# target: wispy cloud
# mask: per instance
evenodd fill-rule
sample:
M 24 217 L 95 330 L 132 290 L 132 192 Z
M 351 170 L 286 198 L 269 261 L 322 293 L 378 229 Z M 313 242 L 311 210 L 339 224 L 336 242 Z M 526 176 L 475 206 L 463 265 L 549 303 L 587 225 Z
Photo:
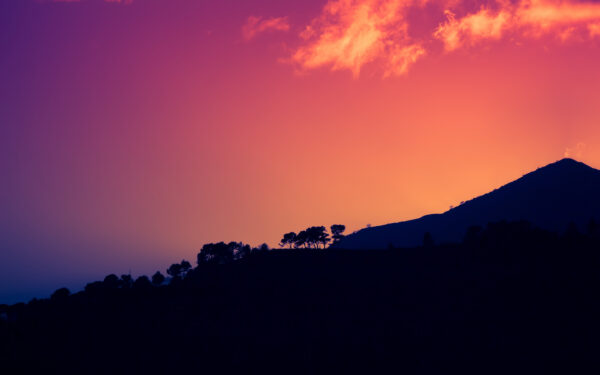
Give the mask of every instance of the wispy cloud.
M 467 40 L 473 43 L 485 39 L 500 39 L 505 31 L 506 26 L 510 19 L 510 15 L 502 9 L 495 14 L 488 9 L 482 8 L 480 11 L 470 14 L 458 19 L 452 11 L 446 10 L 447 21 L 439 25 L 433 35 L 444 42 L 446 50 L 451 51 L 463 46 Z
M 598 23 L 592 23 L 588 25 L 588 31 L 590 35 L 590 37 L 600 36 L 600 22 Z
M 242 28 L 242 34 L 245 40 L 250 40 L 262 33 L 270 31 L 289 31 L 290 27 L 287 17 L 276 17 L 264 19 L 260 17 L 250 16 L 247 20 L 245 25 Z
M 559 41 L 583 40 L 600 36 L 600 3 L 589 0 L 483 0 L 478 3 L 466 0 L 329 0 L 318 15 L 301 30 L 297 47 L 292 51 L 290 61 L 302 70 L 325 68 L 333 70 L 349 70 L 357 78 L 365 65 L 372 63 L 379 66 L 384 77 L 406 74 L 412 66 L 425 56 L 440 50 L 440 44 L 446 52 L 475 47 L 482 44 L 502 40 L 537 39 L 550 36 Z M 264 20 L 252 16 L 244 27 L 244 34 L 247 40 L 264 30 L 279 29 L 289 30 L 289 24 L 281 18 Z M 414 16 L 420 12 L 438 13 L 425 18 L 440 20 L 432 25 L 428 33 L 417 35 L 410 34 L 415 25 Z
M 426 51 L 419 43 L 412 41 L 408 34 L 408 23 L 406 19 L 406 8 L 414 2 L 410 0 L 337 0 L 328 2 L 320 16 L 304 29 L 302 36 L 305 41 L 293 54 L 292 61 L 307 69 L 329 66 L 334 70 L 347 69 L 351 70 L 355 77 L 359 75 L 362 67 L 366 64 L 381 59 L 386 67 L 386 75 L 403 74 Z
M 473 45 L 486 40 L 498 39 L 509 33 L 517 37 L 536 38 L 551 35 L 564 42 L 578 34 L 579 31 L 587 31 L 589 36 L 594 36 L 598 34 L 598 23 L 600 19 L 600 4 L 591 2 L 554 1 L 550 0 L 524 0 L 515 4 L 506 2 L 500 2 L 487 6 L 483 6 L 477 11 L 457 19 L 450 9 L 446 11 L 447 21 L 439 26 L 434 34 L 435 37 L 443 41 L 447 50 L 453 50 L 468 45 Z
M 564 153 L 564 157 L 579 159 L 581 159 L 586 151 L 587 145 L 582 142 L 578 142 L 576 146 L 572 148 L 570 147 L 566 148 L 565 152 Z

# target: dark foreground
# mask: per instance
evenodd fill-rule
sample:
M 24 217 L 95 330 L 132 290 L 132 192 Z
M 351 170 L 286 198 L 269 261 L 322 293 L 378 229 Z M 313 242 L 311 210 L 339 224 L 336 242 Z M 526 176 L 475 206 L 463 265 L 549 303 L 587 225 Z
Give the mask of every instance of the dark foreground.
M 280 374 L 417 373 L 431 374 L 468 373 L 598 373 L 600 366 L 600 241 L 596 233 L 586 234 L 571 233 L 559 237 L 518 223 L 497 225 L 482 232 L 471 231 L 463 244 L 370 252 L 331 250 L 280 250 L 250 256 L 233 264 L 204 264 L 168 286 L 134 285 L 98 285 L 81 293 L 12 306 L 0 324 L 0 365 L 10 373 L 30 373 L 35 370 L 68 373 L 276 373 Z

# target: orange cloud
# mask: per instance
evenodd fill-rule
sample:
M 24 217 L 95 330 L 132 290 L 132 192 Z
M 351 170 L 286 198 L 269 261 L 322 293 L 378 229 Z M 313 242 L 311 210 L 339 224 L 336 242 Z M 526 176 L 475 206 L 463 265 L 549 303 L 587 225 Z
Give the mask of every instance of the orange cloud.
M 290 27 L 288 22 L 287 17 L 278 17 L 263 19 L 260 17 L 250 16 L 247 20 L 245 24 L 242 29 L 242 34 L 245 40 L 251 40 L 259 34 L 269 31 L 289 31 Z
M 426 54 L 425 50 L 419 43 L 402 47 L 397 46 L 391 51 L 388 57 L 388 65 L 383 77 L 398 76 L 407 73 L 409 67 L 413 64 L 422 56 Z
M 460 19 L 456 19 L 455 14 L 448 10 L 445 11 L 447 18 L 447 22 L 438 26 L 437 30 L 434 32 L 434 36 L 444 42 L 446 50 L 453 50 L 458 48 L 465 43 L 465 39 L 469 39 L 473 43 L 485 39 L 500 39 L 507 25 L 510 21 L 510 16 L 508 12 L 502 10 L 494 14 L 488 9 L 483 8 L 476 13 L 468 15 Z
M 555 1 L 541 0 L 530 0 L 528 1 L 523 1 L 518 8 L 516 14 L 518 24 L 531 26 L 540 29 L 545 30 L 560 26 L 580 24 L 584 25 L 588 23 L 600 20 L 600 4 L 591 2 L 586 3 L 582 2 Z
M 571 158 L 581 159 L 584 156 L 587 146 L 584 142 L 578 142 L 574 148 L 566 148 L 565 152 L 564 153 L 564 157 Z
M 593 23 L 588 25 L 588 30 L 590 38 L 591 37 L 600 36 L 600 22 L 598 23 Z
M 444 42 L 446 50 L 451 51 L 465 45 L 471 45 L 484 40 L 499 39 L 505 34 L 510 32 L 520 36 L 534 38 L 552 34 L 562 41 L 567 41 L 577 34 L 578 29 L 588 30 L 590 36 L 595 36 L 600 18 L 600 4 L 592 3 L 544 0 L 525 0 L 515 4 L 503 2 L 496 2 L 496 11 L 489 7 L 482 7 L 479 11 L 457 18 L 451 10 L 446 10 L 447 21 L 439 25 L 434 33 L 434 37 Z
M 349 69 L 356 78 L 365 64 L 378 60 L 384 61 L 387 68 L 385 75 L 404 74 L 412 63 L 424 54 L 424 50 L 419 44 L 412 41 L 408 34 L 408 23 L 405 16 L 407 7 L 412 4 L 412 0 L 336 0 L 327 2 L 321 15 L 310 24 L 301 35 L 306 42 L 296 50 L 292 57 L 292 61 L 306 69 L 330 66 L 332 70 Z
M 587 0 L 482 0 L 478 5 L 469 0 L 328 0 L 320 14 L 305 26 L 299 35 L 300 43 L 291 53 L 288 60 L 302 70 L 325 68 L 333 71 L 349 70 L 356 79 L 367 64 L 378 66 L 383 77 L 405 75 L 415 63 L 426 55 L 433 55 L 441 42 L 446 52 L 506 39 L 517 42 L 524 38 L 534 39 L 552 35 L 557 41 L 566 42 L 600 36 L 600 3 Z M 289 25 L 286 18 L 273 18 L 264 20 L 258 17 L 250 17 L 243 29 L 244 37 L 248 40 L 267 30 L 289 30 Z M 432 20 L 431 29 L 423 35 L 414 35 L 414 29 L 423 29 L 422 19 Z M 419 17 L 420 12 L 429 12 L 425 17 Z

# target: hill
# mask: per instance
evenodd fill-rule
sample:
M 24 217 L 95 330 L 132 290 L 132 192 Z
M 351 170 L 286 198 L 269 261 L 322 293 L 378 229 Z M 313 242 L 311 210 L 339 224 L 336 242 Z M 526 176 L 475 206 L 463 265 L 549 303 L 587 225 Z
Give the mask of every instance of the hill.
M 404 373 L 408 374 L 599 373 L 600 309 L 600 225 L 585 218 L 594 214 L 597 204 L 598 171 L 568 158 L 526 175 L 516 181 L 446 213 L 416 220 L 423 230 L 430 223 L 439 224 L 456 243 L 427 242 L 423 245 L 378 251 L 311 249 L 269 250 L 266 246 L 253 249 L 241 243 L 205 244 L 200 251 L 195 268 L 187 261 L 169 266 L 170 283 L 158 272 L 152 278 L 110 275 L 74 294 L 62 287 L 49 299 L 33 300 L 26 304 L 0 305 L 0 366 L 7 374 L 50 373 L 190 373 L 301 374 Z M 493 222 L 494 218 L 518 218 L 530 217 L 551 231 L 522 220 Z M 557 232 L 573 219 L 586 229 L 581 231 L 570 225 L 566 231 Z M 410 222 L 390 225 L 406 229 Z M 469 224 L 491 221 L 480 228 Z M 445 232 L 429 230 L 439 238 Z
M 530 173 L 489 193 L 466 202 L 442 214 L 427 215 L 419 219 L 367 228 L 347 236 L 337 247 L 347 249 L 384 249 L 390 247 L 410 247 L 420 245 L 426 232 L 430 233 L 435 241 L 439 243 L 460 241 L 468 227 L 474 225 L 481 225 L 502 220 L 526 220 L 541 228 L 553 231 L 564 231 L 572 221 L 581 229 L 585 228 L 590 219 L 600 216 L 600 171 L 571 159 L 562 159 Z
M 600 332 L 598 293 L 600 289 L 600 236 L 597 228 L 584 235 L 573 230 L 561 236 L 535 228 L 525 222 L 499 222 L 466 236 L 464 243 L 382 251 L 353 251 L 304 249 L 255 252 L 242 259 L 225 263 L 202 263 L 169 284 L 154 285 L 142 278 L 134 282 L 109 275 L 105 280 L 89 284 L 84 291 L 69 295 L 67 290 L 57 291 L 51 299 L 0 307 L 0 365 L 6 374 L 31 373 L 95 373 L 320 374 L 410 373 L 415 374 L 597 373 L 600 369 L 598 336 Z

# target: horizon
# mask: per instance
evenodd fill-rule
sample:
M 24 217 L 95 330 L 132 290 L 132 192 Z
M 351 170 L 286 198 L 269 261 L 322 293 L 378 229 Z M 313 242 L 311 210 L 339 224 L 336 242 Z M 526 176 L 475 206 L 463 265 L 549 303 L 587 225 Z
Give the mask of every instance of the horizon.
M 268 1 L 68 0 L 6 0 L 0 6 L 3 57 L 0 61 L 0 186 L 0 303 L 48 296 L 61 286 L 77 289 L 110 273 L 148 275 L 184 258 L 190 261 L 205 242 L 234 241 L 276 247 L 282 234 L 315 225 L 345 224 L 347 234 L 365 227 L 409 220 L 438 212 L 484 194 L 554 161 L 568 156 L 592 167 L 600 166 L 600 113 L 597 109 L 600 74 L 595 63 L 600 57 L 600 3 L 592 1 L 519 0 L 507 3 L 499 1 L 319 0 L 297 3 Z
M 51 289 L 45 288 L 43 292 L 39 291 L 29 292 L 28 298 L 23 296 L 28 294 L 25 294 L 21 291 L 10 293 L 0 294 L 5 300 L 0 299 L 0 305 L 5 304 L 13 304 L 23 302 L 27 302 L 33 299 L 49 298 L 50 294 L 61 288 L 66 288 L 74 292 L 82 291 L 85 285 L 94 281 L 86 278 L 85 282 L 81 282 L 80 285 L 73 283 L 68 287 L 65 285 Z M 359 228 L 353 231 L 345 231 L 344 236 L 353 235 L 364 229 L 376 228 L 378 226 L 385 226 L 391 224 L 396 224 L 408 221 L 413 221 L 421 219 L 430 215 L 442 215 L 472 200 L 483 196 L 485 193 L 466 201 L 461 201 L 459 205 L 450 207 L 447 211 L 433 213 L 429 213 L 419 217 L 397 222 L 384 223 L 375 225 L 367 224 L 364 228 Z M 490 193 L 511 183 L 520 180 L 528 175 L 533 174 L 543 169 L 568 161 L 583 165 L 599 172 L 599 170 L 573 158 L 565 157 L 537 168 L 515 179 L 487 192 Z M 123 273 L 125 275 L 129 275 L 135 278 L 141 276 L 149 276 L 155 271 L 143 272 L 138 274 L 132 273 L 130 268 L 129 272 Z M 156 272 L 165 273 L 169 265 L 165 264 L 156 268 Z M 280 244 L 278 239 L 276 246 L 270 245 L 271 249 L 287 249 L 285 245 Z M 182 258 L 182 261 L 186 261 L 193 260 L 197 254 L 190 254 L 190 256 Z M 97 278 L 101 280 L 105 275 L 114 274 L 113 271 L 108 270 Z M 173 262 L 177 263 L 180 261 L 174 258 Z M 247 243 L 243 241 L 235 241 L 245 244 Z M 329 224 L 324 227 L 329 230 Z M 228 240 L 218 241 L 228 243 Z M 281 238 L 284 232 L 278 237 Z M 300 246 L 294 249 L 301 249 Z M 202 246 L 198 246 L 199 251 Z M 257 244 L 256 247 L 262 246 Z M 27 274 L 22 275 L 27 277 Z M 261 244 L 268 244 L 264 242 Z

